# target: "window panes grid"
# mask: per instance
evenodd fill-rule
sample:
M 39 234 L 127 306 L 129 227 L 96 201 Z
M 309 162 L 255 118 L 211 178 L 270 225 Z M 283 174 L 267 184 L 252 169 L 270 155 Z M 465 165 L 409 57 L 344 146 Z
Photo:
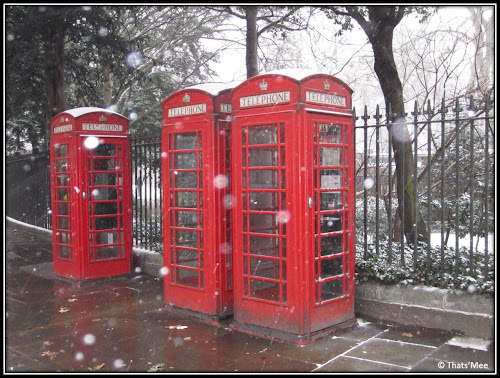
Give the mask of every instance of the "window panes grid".
M 98 145 L 95 149 L 87 149 L 87 202 L 89 218 L 89 234 L 90 262 L 124 257 L 123 208 L 123 149 L 120 143 L 106 143 Z
M 262 125 L 252 125 L 242 128 L 242 158 L 243 232 L 243 266 L 244 296 L 249 298 L 280 303 L 287 303 L 286 227 L 287 220 L 286 205 L 285 134 L 285 123 Z
M 72 254 L 71 217 L 71 212 L 70 197 L 71 193 L 70 186 L 69 148 L 69 144 L 56 144 L 54 147 L 54 164 L 56 201 L 53 206 L 53 210 L 55 217 L 54 231 L 56 236 L 56 253 L 59 258 L 71 260 L 73 258 Z
M 202 147 L 202 132 L 188 132 L 169 135 L 169 168 L 170 220 L 170 243 L 171 283 L 200 289 L 204 288 L 203 206 Z
M 348 150 L 346 133 L 347 129 L 345 125 L 339 124 L 315 122 L 313 126 L 314 138 L 314 154 L 313 158 L 314 174 L 314 199 L 315 207 L 314 211 L 315 233 L 315 303 L 319 304 L 342 297 L 348 294 L 347 284 L 348 280 L 348 256 L 349 252 L 347 246 L 348 233 L 347 216 L 347 192 L 348 188 L 347 179 L 348 164 L 347 155 Z

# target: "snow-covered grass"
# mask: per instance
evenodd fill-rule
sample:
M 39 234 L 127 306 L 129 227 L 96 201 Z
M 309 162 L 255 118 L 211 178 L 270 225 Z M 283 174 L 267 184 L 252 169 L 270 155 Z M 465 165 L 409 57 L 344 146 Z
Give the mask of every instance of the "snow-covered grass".
M 48 234 L 52 234 L 52 231 L 41 227 L 36 226 L 26 223 L 23 222 L 10 217 L 6 216 L 6 219 L 9 221 L 24 227 L 30 228 L 34 230 L 41 231 Z

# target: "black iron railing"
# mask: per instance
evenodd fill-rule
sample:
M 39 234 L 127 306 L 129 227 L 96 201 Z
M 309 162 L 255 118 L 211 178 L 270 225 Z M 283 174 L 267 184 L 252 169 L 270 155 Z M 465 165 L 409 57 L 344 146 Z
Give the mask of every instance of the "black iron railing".
M 411 266 L 413 270 L 438 270 L 439 277 L 465 275 L 473 281 L 478 278 L 484 281 L 494 276 L 493 254 L 494 228 L 494 161 L 495 147 L 492 142 L 495 132 L 491 101 L 489 98 L 477 107 L 471 99 L 459 99 L 447 106 L 444 100 L 434 110 L 428 102 L 421 111 L 416 102 L 412 114 L 395 115 L 376 108 L 374 116 L 369 116 L 366 106 L 362 115 L 357 118 L 356 133 L 357 149 L 356 160 L 357 224 L 358 258 L 369 260 L 375 256 L 389 266 L 395 260 L 399 266 Z M 409 184 L 415 188 L 413 207 L 416 211 L 412 224 L 417 225 L 419 212 L 425 224 L 425 241 L 416 232 L 413 239 L 409 240 L 402 224 L 404 205 L 399 206 L 396 187 L 396 161 L 392 146 L 395 125 L 406 128 L 411 138 L 406 142 L 411 144 L 413 157 L 413 175 Z
M 51 229 L 51 219 L 50 176 L 50 161 L 48 153 L 47 154 L 27 155 L 20 155 L 7 157 L 6 161 L 5 182 L 5 211 L 8 216 L 26 223 L 47 229 Z
M 162 225 L 162 205 L 161 170 L 161 141 L 158 136 L 157 138 L 137 139 L 132 139 L 131 144 L 132 178 L 133 212 L 133 232 L 134 244 L 136 247 L 159 252 L 163 252 Z

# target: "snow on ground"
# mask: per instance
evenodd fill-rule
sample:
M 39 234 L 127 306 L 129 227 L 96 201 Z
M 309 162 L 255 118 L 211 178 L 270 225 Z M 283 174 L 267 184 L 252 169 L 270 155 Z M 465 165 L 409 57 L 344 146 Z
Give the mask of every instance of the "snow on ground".
M 485 249 L 485 238 L 480 236 L 478 244 L 478 238 L 474 236 L 473 241 L 473 247 L 476 252 L 480 253 L 484 253 Z M 431 246 L 435 247 L 441 245 L 441 233 L 431 233 Z M 493 234 L 490 234 L 488 238 L 488 250 L 491 255 L 495 250 L 495 239 Z M 470 248 L 470 235 L 459 239 L 459 248 L 463 247 Z M 456 239 L 454 234 L 450 234 L 446 245 L 449 247 L 455 248 L 456 244 Z

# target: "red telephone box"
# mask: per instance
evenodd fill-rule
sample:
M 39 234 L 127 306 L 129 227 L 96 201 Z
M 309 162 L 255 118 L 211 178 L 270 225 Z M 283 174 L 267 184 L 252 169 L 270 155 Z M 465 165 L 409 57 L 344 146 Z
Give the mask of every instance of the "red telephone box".
M 164 228 L 164 264 L 167 273 L 164 277 L 164 289 L 166 309 L 187 314 L 211 321 L 217 321 L 232 315 L 232 255 L 230 241 L 231 228 L 230 223 L 231 202 L 230 183 L 230 115 L 231 111 L 230 90 L 207 84 L 188 88 L 176 92 L 163 101 L 164 112 L 162 130 L 162 173 Z
M 117 113 L 100 108 L 84 107 L 65 111 L 55 116 L 51 122 L 51 140 L 50 144 L 53 245 L 54 251 L 54 272 L 59 275 L 79 280 L 109 277 L 130 273 L 132 262 L 132 234 L 130 144 L 127 118 Z
M 343 82 L 332 76 L 321 74 L 305 74 L 285 70 L 250 78 L 233 90 L 232 156 L 233 160 L 233 199 L 234 321 L 232 325 L 235 329 L 294 342 L 307 343 L 354 319 L 354 157 L 353 118 L 351 108 L 351 89 Z

